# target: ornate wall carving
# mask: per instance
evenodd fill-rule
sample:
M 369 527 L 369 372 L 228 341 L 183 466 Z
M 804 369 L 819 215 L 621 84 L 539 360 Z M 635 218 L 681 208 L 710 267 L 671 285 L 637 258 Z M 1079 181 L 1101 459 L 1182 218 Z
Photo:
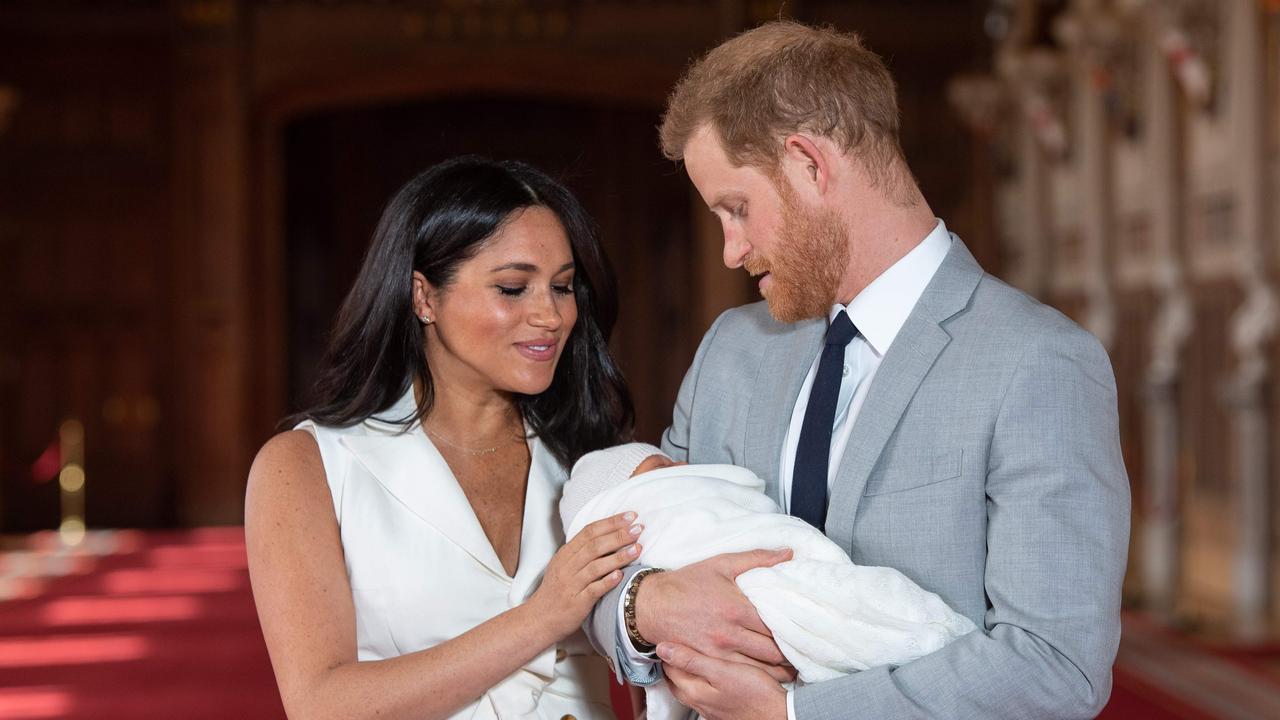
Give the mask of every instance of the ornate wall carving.
M 1277 518 L 1275 437 L 1280 406 L 1270 389 L 1277 353 L 1276 244 L 1280 101 L 1277 8 L 1268 0 L 1126 0 L 1075 0 L 1058 9 L 1036 2 L 1001 3 L 1013 30 L 997 40 L 993 53 L 1003 91 L 1031 106 L 1030 121 L 1018 127 L 1000 124 L 995 142 L 1011 149 L 1010 174 L 1000 181 L 1001 220 L 1018 226 L 1000 231 L 1009 238 L 1037 238 L 1041 248 L 1020 247 L 1015 257 L 1051 256 L 1047 297 L 1110 343 L 1119 382 L 1122 430 L 1135 496 L 1134 561 L 1126 596 L 1176 622 L 1192 621 L 1247 641 L 1274 636 L 1277 628 L 1268 600 L 1277 583 Z M 1026 169 L 1045 165 L 1049 213 L 1028 212 Z M 1025 78 L 1039 65 L 1050 82 L 1029 92 Z M 1017 263 L 1013 281 L 1027 283 L 1026 263 Z M 1075 109 L 1067 109 L 1053 98 L 1067 97 Z M 1067 86 L 1054 94 L 1053 78 Z

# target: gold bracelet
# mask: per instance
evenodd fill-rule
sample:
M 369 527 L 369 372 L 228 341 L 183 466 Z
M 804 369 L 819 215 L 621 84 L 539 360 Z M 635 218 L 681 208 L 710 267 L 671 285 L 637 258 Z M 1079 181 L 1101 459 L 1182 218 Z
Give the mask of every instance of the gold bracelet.
M 663 568 L 647 568 L 636 573 L 632 578 L 629 586 L 623 597 L 623 616 L 629 638 L 637 651 L 643 653 L 650 653 L 655 651 L 656 645 L 645 640 L 638 631 L 635 601 L 641 581 L 647 576 L 656 573 L 663 572 Z

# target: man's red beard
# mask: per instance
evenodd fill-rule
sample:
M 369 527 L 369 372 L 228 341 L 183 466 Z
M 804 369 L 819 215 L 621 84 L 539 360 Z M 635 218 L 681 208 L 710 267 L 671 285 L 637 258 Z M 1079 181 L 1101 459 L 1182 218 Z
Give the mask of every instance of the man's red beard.
M 778 187 L 782 202 L 782 226 L 772 246 L 777 249 L 768 257 L 749 256 L 744 262 L 744 267 L 753 277 L 768 272 L 772 277 L 769 289 L 762 292 L 767 302 L 770 313 L 777 321 L 790 323 L 817 317 L 825 317 L 836 300 L 839 284 L 849 263 L 848 231 L 840 217 L 831 211 L 816 211 L 801 206 L 794 192 L 783 180 Z

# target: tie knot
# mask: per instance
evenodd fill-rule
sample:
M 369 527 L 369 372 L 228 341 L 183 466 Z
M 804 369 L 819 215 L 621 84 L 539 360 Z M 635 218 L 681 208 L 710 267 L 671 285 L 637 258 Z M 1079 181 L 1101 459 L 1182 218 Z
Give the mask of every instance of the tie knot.
M 825 341 L 826 345 L 844 347 L 858 334 L 858 330 L 852 322 L 845 311 L 841 311 L 832 321 L 827 331 Z

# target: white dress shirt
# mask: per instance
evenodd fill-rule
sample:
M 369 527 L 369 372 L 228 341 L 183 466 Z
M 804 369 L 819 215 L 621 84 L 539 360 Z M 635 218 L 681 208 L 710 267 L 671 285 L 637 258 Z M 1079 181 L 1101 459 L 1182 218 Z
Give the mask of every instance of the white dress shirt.
M 919 244 L 869 284 L 848 305 L 834 304 L 829 313 L 829 321 L 842 311 L 846 312 L 859 332 L 845 348 L 843 376 L 836 408 L 828 467 L 828 488 L 833 483 L 853 427 L 882 360 L 924 291 L 950 250 L 952 239 L 943 221 L 939 218 L 934 228 Z M 805 413 L 821 354 L 813 362 L 797 396 L 780 458 L 779 481 L 782 509 L 789 509 L 795 457 Z M 629 642 L 623 642 L 629 660 L 636 666 L 658 662 L 655 655 L 638 653 Z M 627 637 L 620 602 L 618 620 L 619 639 Z M 788 691 L 788 720 L 795 720 L 793 693 Z
M 833 483 L 855 421 L 883 358 L 950 249 L 951 238 L 940 218 L 934 229 L 912 250 L 873 281 L 847 305 L 834 304 L 829 312 L 829 322 L 844 310 L 859 332 L 845 348 L 843 376 L 836 407 L 828 468 L 828 489 Z M 779 482 L 782 508 L 789 510 L 795 458 L 808 401 L 821 357 L 819 353 L 809 370 L 797 397 L 780 459 Z

